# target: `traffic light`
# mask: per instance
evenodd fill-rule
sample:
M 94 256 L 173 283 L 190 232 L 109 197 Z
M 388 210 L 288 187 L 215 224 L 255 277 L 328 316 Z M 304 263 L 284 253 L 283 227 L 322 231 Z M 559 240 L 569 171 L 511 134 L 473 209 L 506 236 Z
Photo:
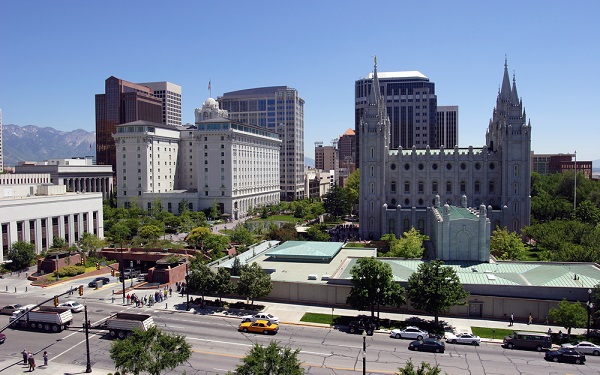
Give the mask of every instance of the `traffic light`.
M 78 289 L 80 297 L 81 296 L 83 295 L 83 285 L 80 285 Z
M 57 296 L 54 296 L 53 303 L 54 301 L 54 305 L 56 308 L 59 304 L 59 301 Z
M 81 260 L 81 265 L 85 265 L 85 259 L 82 255 Z
M 96 269 L 99 270 L 100 268 L 100 264 L 98 263 L 96 263 Z
M 111 276 L 115 277 L 113 276 L 115 276 L 115 270 L 113 269 L 111 269 Z

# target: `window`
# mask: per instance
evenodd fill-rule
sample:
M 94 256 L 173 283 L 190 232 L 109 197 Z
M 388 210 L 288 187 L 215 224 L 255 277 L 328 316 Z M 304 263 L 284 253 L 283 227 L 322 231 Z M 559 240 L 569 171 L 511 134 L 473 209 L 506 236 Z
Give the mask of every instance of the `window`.
M 433 194 L 437 194 L 438 192 L 438 185 L 437 181 L 433 181 L 432 184 L 432 192 Z
M 370 193 L 373 194 L 374 194 L 374 183 L 370 183 Z
M 519 166 L 520 165 L 516 164 L 514 166 L 514 177 L 518 177 L 519 173 Z
M 372 165 L 370 168 L 370 177 L 374 177 L 374 168 Z
M 374 147 L 373 149 L 371 146 L 370 151 L 371 158 L 374 158 Z
M 465 181 L 461 181 L 460 184 L 460 191 L 463 195 L 466 191 L 466 183 Z
M 518 183 L 514 183 L 513 187 L 514 189 L 514 194 L 517 195 L 519 191 L 519 185 Z
M 396 192 L 396 183 L 397 182 L 393 181 L 391 183 L 391 192 L 394 193 Z
M 405 181 L 404 186 L 404 192 L 405 194 L 409 194 L 410 192 L 410 183 L 409 181 Z
M 490 181 L 489 184 L 489 189 L 488 189 L 490 194 L 493 194 L 495 189 L 495 186 L 494 181 Z
M 404 165 L 404 169 L 408 171 L 409 169 L 410 171 L 410 165 L 411 164 L 407 163 Z
M 396 168 L 396 164 L 394 163 L 393 163 L 390 165 L 390 169 L 393 170 L 397 169 Z
M 432 165 L 432 169 L 435 170 L 439 169 L 438 168 L 438 167 L 437 163 L 433 163 Z
M 452 183 L 451 181 L 447 181 L 446 186 L 446 192 L 447 194 L 451 194 L 452 192 Z
M 410 229 L 410 221 L 408 219 L 404 219 L 403 223 L 404 231 L 404 232 L 408 232 Z
M 452 170 L 452 164 L 451 163 L 447 163 L 446 167 L 448 171 L 449 170 Z
M 424 192 L 424 183 L 423 181 L 419 181 L 418 184 L 418 192 L 419 194 L 423 194 Z
M 479 194 L 480 192 L 480 188 L 481 190 L 480 186 L 480 184 L 481 186 L 480 181 L 475 181 L 474 186 L 474 190 L 476 194 Z

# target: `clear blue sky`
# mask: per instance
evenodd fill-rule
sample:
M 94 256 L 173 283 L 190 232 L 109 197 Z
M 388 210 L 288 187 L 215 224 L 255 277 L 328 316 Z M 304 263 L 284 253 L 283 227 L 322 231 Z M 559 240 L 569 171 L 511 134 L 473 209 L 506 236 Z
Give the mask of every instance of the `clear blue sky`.
M 48 126 L 63 130 L 85 129 L 92 132 L 95 127 L 94 94 L 103 93 L 105 79 L 112 75 L 132 82 L 169 81 L 182 86 L 183 122 L 194 122 L 194 112 L 208 97 L 207 83 L 211 80 L 213 98 L 229 91 L 262 86 L 285 85 L 296 88 L 305 102 L 305 148 L 307 157 L 314 156 L 314 141 L 329 142 L 354 126 L 354 82 L 372 71 L 373 55 L 377 55 L 379 71 L 418 70 L 435 82 L 439 105 L 459 105 L 459 147 L 482 146 L 502 76 L 505 53 L 508 58 L 510 74 L 516 73 L 518 91 L 532 124 L 532 148 L 537 153 L 577 152 L 579 160 L 600 160 L 600 121 L 597 109 L 600 104 L 600 42 L 600 1 L 437 1 L 425 2 L 391 1 L 132 1 L 46 1 L 2 0 L 0 6 L 0 104 L 4 124 Z

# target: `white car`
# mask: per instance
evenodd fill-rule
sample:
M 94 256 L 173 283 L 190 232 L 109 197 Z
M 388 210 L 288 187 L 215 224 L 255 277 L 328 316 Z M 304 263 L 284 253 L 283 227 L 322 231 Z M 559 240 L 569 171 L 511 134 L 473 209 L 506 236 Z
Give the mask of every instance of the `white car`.
M 417 327 L 409 326 L 404 329 L 395 329 L 391 331 L 390 337 L 400 339 L 400 338 L 407 339 L 411 339 L 422 340 L 429 337 L 429 333 L 425 330 L 423 330 Z
M 84 310 L 84 306 L 81 304 L 75 301 L 66 301 L 68 302 L 61 303 L 57 306 L 62 307 L 66 307 L 70 308 L 72 312 L 80 312 Z
M 575 349 L 577 351 L 584 354 L 590 354 L 596 356 L 600 356 L 600 346 L 590 342 L 584 341 L 579 342 L 571 343 L 561 345 L 561 348 Z
M 267 320 L 271 323 L 279 324 L 279 318 L 270 314 L 262 313 L 257 313 L 259 314 L 242 316 L 242 322 L 246 322 L 249 321 L 254 322 L 257 320 Z
M 455 344 L 459 343 L 462 344 L 468 344 L 476 346 L 480 344 L 481 340 L 479 336 L 469 333 L 460 333 L 456 334 L 449 332 L 445 336 L 447 342 Z

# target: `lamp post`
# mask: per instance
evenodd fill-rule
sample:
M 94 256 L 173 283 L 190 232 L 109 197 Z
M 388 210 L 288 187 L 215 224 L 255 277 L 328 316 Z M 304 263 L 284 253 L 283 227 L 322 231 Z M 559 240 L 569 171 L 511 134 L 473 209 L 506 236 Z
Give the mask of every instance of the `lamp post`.
M 362 333 L 363 341 L 363 350 L 362 354 L 363 358 L 363 375 L 366 375 L 366 339 L 367 335 L 366 330 L 365 328 Z
M 59 256 L 60 255 L 56 254 L 56 280 L 58 281 L 60 280 L 59 271 Z
M 123 305 L 125 305 L 125 280 L 124 267 L 123 252 L 123 248 L 121 245 L 120 251 L 121 255 L 121 259 L 120 276 L 122 280 L 122 295 Z
M 84 302 L 85 320 L 85 327 L 86 345 L 87 359 L 87 363 L 85 372 L 87 373 L 91 373 L 92 371 L 90 358 L 89 339 L 89 331 L 90 321 L 88 320 L 87 303 Z
M 589 338 L 590 324 L 591 310 L 593 309 L 594 305 L 593 305 L 591 297 L 592 297 L 592 290 L 591 287 L 588 291 L 587 311 L 587 327 L 586 338 L 590 339 Z
M 187 259 L 186 257 L 186 274 L 185 278 L 186 282 L 185 288 L 186 294 L 186 311 L 189 311 L 190 309 L 189 294 L 189 273 Z

